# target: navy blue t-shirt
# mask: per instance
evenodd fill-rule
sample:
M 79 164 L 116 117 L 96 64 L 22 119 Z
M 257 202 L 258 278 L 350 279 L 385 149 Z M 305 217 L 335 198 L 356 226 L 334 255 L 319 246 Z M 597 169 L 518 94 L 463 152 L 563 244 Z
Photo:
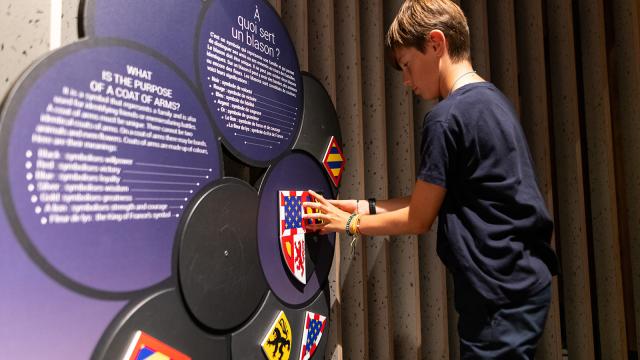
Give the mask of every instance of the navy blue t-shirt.
M 557 269 L 555 254 L 549 246 L 553 225 L 538 187 L 527 142 L 512 105 L 492 83 L 482 82 L 464 85 L 438 104 L 427 114 L 423 125 L 420 168 L 417 178 L 423 181 L 445 187 L 447 192 L 439 213 L 437 250 L 439 256 L 453 274 L 456 286 L 470 287 L 486 300 L 498 304 L 525 297 L 534 293 L 546 286 Z

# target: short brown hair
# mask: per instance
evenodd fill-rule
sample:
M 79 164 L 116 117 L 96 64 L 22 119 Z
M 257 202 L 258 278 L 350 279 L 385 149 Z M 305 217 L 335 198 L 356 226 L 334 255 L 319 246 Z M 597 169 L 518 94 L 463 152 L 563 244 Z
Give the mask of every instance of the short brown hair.
M 388 30 L 386 38 L 386 46 L 390 52 L 400 47 L 413 47 L 422 52 L 425 50 L 425 40 L 431 31 L 436 30 L 442 31 L 448 43 L 448 53 L 454 63 L 470 59 L 470 36 L 466 17 L 460 7 L 451 0 L 405 0 Z

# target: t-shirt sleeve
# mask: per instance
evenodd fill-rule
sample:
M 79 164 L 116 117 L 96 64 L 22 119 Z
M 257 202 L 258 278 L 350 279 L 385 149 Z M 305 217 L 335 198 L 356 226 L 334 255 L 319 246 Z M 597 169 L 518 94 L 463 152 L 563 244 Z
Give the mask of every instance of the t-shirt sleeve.
M 450 168 L 450 162 L 452 159 L 451 138 L 448 132 L 446 122 L 440 121 L 429 121 L 427 120 L 424 125 L 422 134 L 420 166 L 417 177 L 420 180 L 447 188 L 448 172 Z

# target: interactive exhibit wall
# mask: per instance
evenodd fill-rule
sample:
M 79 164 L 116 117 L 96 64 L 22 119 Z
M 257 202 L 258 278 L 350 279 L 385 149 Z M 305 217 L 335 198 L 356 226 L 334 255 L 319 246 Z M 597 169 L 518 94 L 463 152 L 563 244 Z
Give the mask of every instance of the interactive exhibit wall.
M 301 202 L 310 200 L 308 188 L 335 198 L 344 166 L 339 128 L 332 102 L 318 81 L 300 72 L 295 49 L 275 10 L 264 0 L 87 0 L 83 5 L 83 28 L 88 37 L 45 56 L 24 73 L 3 103 L 0 126 L 0 192 L 0 348 L 5 359 L 303 359 L 323 357 L 328 334 L 329 311 L 327 278 L 334 254 L 335 238 L 305 232 Z M 224 176 L 224 159 L 232 158 L 265 173 L 255 184 Z

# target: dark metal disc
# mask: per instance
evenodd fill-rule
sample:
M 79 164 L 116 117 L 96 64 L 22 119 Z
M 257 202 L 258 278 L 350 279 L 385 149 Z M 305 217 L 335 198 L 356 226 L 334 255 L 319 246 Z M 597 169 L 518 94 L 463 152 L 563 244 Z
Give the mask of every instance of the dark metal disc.
M 272 292 L 269 292 L 259 311 L 253 319 L 240 329 L 232 334 L 231 339 L 231 350 L 233 359 L 260 359 L 264 358 L 261 347 L 261 342 L 271 326 L 280 311 L 284 311 L 290 324 L 292 331 L 291 352 L 290 359 L 299 359 L 305 323 L 305 317 L 307 310 L 327 317 L 327 321 L 324 332 L 313 357 L 317 359 L 323 358 L 329 333 L 329 304 L 328 302 L 329 290 L 327 286 L 309 305 L 301 309 L 294 310 L 282 304 Z
M 323 162 L 325 153 L 329 145 L 330 139 L 334 135 L 340 147 L 342 144 L 342 139 L 336 111 L 329 95 L 320 82 L 309 74 L 303 72 L 302 76 L 304 88 L 304 109 L 303 113 L 300 133 L 292 149 L 304 150 L 312 155 L 321 165 Z M 334 186 L 334 196 L 338 194 Z
M 207 327 L 216 330 L 226 330 L 239 326 L 251 316 L 259 305 L 266 291 L 266 286 L 258 258 L 256 235 L 257 195 L 255 189 L 240 180 L 227 178 L 212 185 L 201 193 L 187 211 L 179 241 L 178 270 L 181 289 L 188 307 L 197 320 Z
M 279 225 L 278 190 L 306 190 L 311 189 L 326 194 L 331 194 L 331 186 L 320 164 L 308 154 L 300 152 L 295 152 L 283 158 L 276 164 L 270 168 L 260 186 L 260 199 L 258 223 L 258 242 L 260 259 L 268 285 L 277 297 L 285 303 L 293 307 L 303 306 L 313 299 L 318 292 L 324 287 L 332 262 L 335 243 L 335 234 L 319 236 L 310 233 L 305 235 L 307 270 L 307 281 L 304 285 L 298 282 L 287 270 L 280 250 Z M 314 263 L 310 266 L 309 261 Z
M 120 314 L 103 335 L 93 355 L 92 359 L 123 359 L 132 342 L 137 331 L 141 331 L 168 346 L 194 359 L 228 359 L 228 346 L 226 337 L 209 335 L 195 324 L 187 312 L 177 290 L 172 288 L 161 291 L 131 304 Z

